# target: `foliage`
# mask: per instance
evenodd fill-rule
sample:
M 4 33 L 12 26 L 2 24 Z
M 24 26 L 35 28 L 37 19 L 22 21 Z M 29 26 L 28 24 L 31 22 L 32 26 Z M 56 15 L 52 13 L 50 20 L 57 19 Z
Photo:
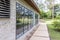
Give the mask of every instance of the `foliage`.
M 55 4 L 54 7 L 54 9 L 58 9 L 60 5 L 60 4 Z
M 60 16 L 56 16 L 56 19 L 60 19 Z
M 60 6 L 59 4 L 56 4 L 52 7 L 54 7 L 54 15 L 55 19 L 58 13 L 56 13 L 60 11 L 60 9 L 59 5 Z
M 40 18 L 46 18 L 51 19 L 52 15 L 51 17 L 51 11 L 50 10 L 47 12 L 41 11 L 40 14 Z
M 47 18 L 50 19 L 52 18 L 51 14 L 52 16 L 50 9 L 47 13 Z
M 53 21 L 53 26 L 56 28 L 54 29 L 60 30 L 60 21 Z
M 40 13 L 40 18 L 47 18 L 47 13 L 42 10 Z
M 49 23 L 48 28 L 48 29 L 50 36 L 51 40 L 60 40 L 60 32 L 53 29 L 56 29 L 51 25 Z

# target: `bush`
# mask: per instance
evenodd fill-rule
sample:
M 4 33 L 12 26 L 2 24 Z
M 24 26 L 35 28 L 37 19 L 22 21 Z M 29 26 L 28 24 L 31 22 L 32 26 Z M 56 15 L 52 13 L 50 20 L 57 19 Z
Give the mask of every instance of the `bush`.
M 47 18 L 47 13 L 40 13 L 40 18 Z
M 53 25 L 55 28 L 55 29 L 60 30 L 60 22 L 59 21 L 55 21 L 54 20 Z
M 60 19 L 60 16 L 57 16 L 56 19 Z

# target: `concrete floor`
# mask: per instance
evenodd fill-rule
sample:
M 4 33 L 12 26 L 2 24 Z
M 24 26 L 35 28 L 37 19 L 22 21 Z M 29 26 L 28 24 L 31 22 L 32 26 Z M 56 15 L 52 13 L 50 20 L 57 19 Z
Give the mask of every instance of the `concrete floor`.
M 40 26 L 38 28 L 29 40 L 50 40 L 50 39 L 47 27 L 46 23 L 40 22 L 39 21 Z

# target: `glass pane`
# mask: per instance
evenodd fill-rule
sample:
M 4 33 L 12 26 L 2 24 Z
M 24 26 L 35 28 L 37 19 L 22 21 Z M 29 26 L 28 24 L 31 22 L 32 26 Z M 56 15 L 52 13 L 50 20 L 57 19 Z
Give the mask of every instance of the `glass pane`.
M 38 14 L 35 14 L 35 24 L 39 23 L 38 22 Z
M 33 12 L 30 10 L 26 8 L 18 3 L 16 3 L 16 30 L 17 38 L 21 36 L 29 30 L 35 25 L 33 25 L 34 23 L 35 18 L 34 20 L 35 15 L 34 17 L 34 12 Z

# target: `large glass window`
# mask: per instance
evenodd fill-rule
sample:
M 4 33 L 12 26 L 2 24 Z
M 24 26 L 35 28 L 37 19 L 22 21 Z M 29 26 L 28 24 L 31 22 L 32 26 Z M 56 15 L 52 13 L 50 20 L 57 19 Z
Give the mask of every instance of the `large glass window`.
M 34 20 L 35 15 L 34 17 L 34 12 L 30 10 L 18 3 L 16 3 L 16 32 L 17 36 L 16 34 L 17 38 L 24 34 L 25 33 L 29 30 L 34 26 L 34 22 L 35 18 Z

